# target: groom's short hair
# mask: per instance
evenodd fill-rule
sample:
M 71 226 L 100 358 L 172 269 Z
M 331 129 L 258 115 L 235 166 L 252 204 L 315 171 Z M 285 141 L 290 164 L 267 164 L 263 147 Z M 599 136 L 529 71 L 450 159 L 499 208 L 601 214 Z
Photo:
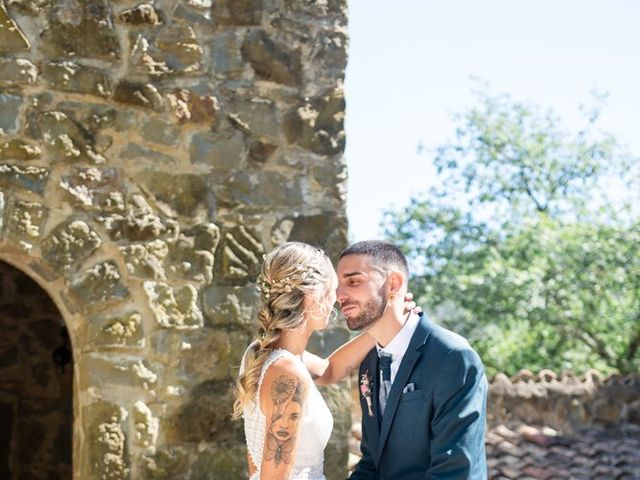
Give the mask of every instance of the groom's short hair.
M 371 257 L 375 265 L 385 268 L 394 268 L 399 270 L 405 274 L 408 280 L 409 274 L 409 269 L 407 259 L 400 249 L 391 243 L 379 240 L 368 240 L 354 243 L 343 250 L 338 259 L 353 255 L 365 255 Z

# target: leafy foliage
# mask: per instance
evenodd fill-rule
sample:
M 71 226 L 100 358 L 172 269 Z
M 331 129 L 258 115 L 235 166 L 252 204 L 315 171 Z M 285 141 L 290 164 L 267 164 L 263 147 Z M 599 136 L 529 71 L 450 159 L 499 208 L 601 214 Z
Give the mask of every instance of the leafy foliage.
M 457 117 L 458 125 L 455 140 L 437 148 L 432 159 L 438 175 L 431 190 L 413 199 L 407 208 L 385 213 L 384 226 L 387 238 L 401 247 L 411 261 L 414 271 L 411 289 L 421 304 L 430 306 L 432 318 L 469 338 L 482 357 L 490 373 L 500 371 L 511 374 L 523 368 L 583 371 L 589 368 L 611 371 L 630 372 L 640 368 L 640 223 L 638 215 L 638 177 L 633 160 L 624 154 L 616 139 L 597 129 L 600 108 L 593 109 L 583 129 L 575 134 L 564 130 L 552 112 L 541 112 L 537 107 L 512 101 L 508 96 L 493 97 L 480 93 L 478 105 Z

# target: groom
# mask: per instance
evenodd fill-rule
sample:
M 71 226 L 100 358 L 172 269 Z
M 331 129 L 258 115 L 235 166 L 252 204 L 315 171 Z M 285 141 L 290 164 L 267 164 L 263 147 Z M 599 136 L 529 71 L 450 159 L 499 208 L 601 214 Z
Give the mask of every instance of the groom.
M 378 241 L 365 241 L 353 244 L 341 253 L 337 269 L 339 284 L 336 297 L 351 330 L 368 330 L 377 343 L 362 362 L 359 372 L 359 388 L 362 413 L 362 457 L 351 476 L 351 480 L 374 479 L 385 480 L 468 479 L 479 480 L 488 478 L 484 442 L 487 383 L 481 360 L 465 339 L 417 315 L 403 313 L 409 273 L 406 259 L 399 249 L 389 243 Z

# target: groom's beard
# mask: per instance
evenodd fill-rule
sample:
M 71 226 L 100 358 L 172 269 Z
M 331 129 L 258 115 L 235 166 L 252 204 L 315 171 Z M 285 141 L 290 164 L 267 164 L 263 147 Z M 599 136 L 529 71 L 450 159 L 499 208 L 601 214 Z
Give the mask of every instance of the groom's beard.
M 347 325 L 350 330 L 363 330 L 375 323 L 379 319 L 381 318 L 387 306 L 387 300 L 384 291 L 384 285 L 379 291 L 377 296 L 375 296 L 369 300 L 363 305 L 361 313 L 354 317 L 346 317 Z

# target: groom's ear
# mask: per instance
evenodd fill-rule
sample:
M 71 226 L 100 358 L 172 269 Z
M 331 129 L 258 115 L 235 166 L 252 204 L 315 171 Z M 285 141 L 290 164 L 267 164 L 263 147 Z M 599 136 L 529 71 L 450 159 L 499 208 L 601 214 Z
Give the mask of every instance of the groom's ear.
M 387 278 L 388 289 L 388 293 L 391 294 L 397 295 L 400 291 L 404 283 L 405 278 L 401 271 L 393 271 L 390 272 Z

